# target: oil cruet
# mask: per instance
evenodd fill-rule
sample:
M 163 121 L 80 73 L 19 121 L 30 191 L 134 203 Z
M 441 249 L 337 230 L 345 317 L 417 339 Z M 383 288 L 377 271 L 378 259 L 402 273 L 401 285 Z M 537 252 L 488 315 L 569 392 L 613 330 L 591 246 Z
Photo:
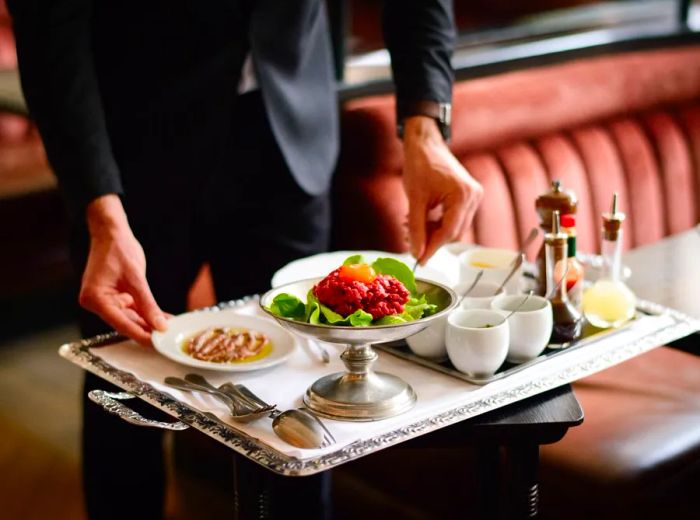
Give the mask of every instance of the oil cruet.
M 623 229 L 622 224 L 626 215 L 618 210 L 618 194 L 614 193 L 610 212 L 602 214 L 602 241 L 601 250 L 603 261 L 603 271 L 600 277 L 583 295 L 583 311 L 587 321 L 595 327 L 604 328 L 618 327 L 635 316 L 636 298 L 634 294 L 621 279 L 621 249 Z

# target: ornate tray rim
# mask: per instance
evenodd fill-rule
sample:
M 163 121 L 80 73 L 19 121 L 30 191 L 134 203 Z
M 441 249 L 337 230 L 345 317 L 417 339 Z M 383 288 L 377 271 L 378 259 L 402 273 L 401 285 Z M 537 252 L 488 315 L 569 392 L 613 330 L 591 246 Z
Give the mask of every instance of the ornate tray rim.
M 642 310 L 651 314 L 667 314 L 673 318 L 674 324 L 663 327 L 651 334 L 573 367 L 567 367 L 536 381 L 529 381 L 481 398 L 477 400 L 369 439 L 357 441 L 330 453 L 306 459 L 300 459 L 288 456 L 225 423 L 211 419 L 199 411 L 156 389 L 127 372 L 116 369 L 89 350 L 94 347 L 109 345 L 125 339 L 116 333 L 105 334 L 62 345 L 59 349 L 59 354 L 66 359 L 97 375 L 206 434 L 253 461 L 279 474 L 290 476 L 303 476 L 320 472 L 402 442 L 560 386 L 607 368 L 657 347 L 700 330 L 700 322 L 682 313 L 651 302 L 640 300 L 638 306 Z M 220 310 L 242 306 L 258 298 L 254 296 L 222 303 L 202 310 Z
M 436 361 L 413 353 L 404 341 L 374 345 L 377 349 L 403 359 L 441 373 L 473 384 L 482 386 L 511 376 L 538 364 L 546 362 L 551 359 L 582 348 L 586 348 L 608 338 L 627 330 L 641 319 L 667 314 L 671 315 L 672 310 L 654 305 L 653 313 L 650 301 L 637 302 L 636 311 L 643 314 L 641 318 L 633 320 L 615 329 L 601 330 L 591 335 L 570 344 L 549 348 L 537 357 L 530 360 L 510 367 L 502 371 L 498 371 L 490 377 L 479 378 L 460 372 L 456 369 L 443 365 L 446 359 Z

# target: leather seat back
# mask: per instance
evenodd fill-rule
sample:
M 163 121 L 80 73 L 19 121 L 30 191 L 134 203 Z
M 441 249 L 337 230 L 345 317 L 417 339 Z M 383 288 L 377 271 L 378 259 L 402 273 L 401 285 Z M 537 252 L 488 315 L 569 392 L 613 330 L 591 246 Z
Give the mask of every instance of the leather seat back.
M 700 213 L 700 45 L 665 49 L 622 53 L 505 73 L 456 83 L 454 94 L 452 150 L 485 189 L 485 198 L 464 240 L 492 246 L 515 248 L 537 220 L 534 208 L 535 197 L 546 190 L 551 179 L 560 179 L 579 196 L 578 223 L 579 249 L 593 253 L 599 249 L 600 213 L 609 209 L 612 191 L 619 191 L 622 210 L 628 214 L 624 248 L 642 245 L 695 225 Z M 394 98 L 390 94 L 351 100 L 344 107 L 342 117 L 342 148 L 336 181 L 336 213 L 335 234 L 338 247 L 405 250 L 403 223 L 407 213 L 407 202 L 401 187 L 402 151 L 400 142 L 395 136 Z M 527 253 L 533 258 L 536 244 Z

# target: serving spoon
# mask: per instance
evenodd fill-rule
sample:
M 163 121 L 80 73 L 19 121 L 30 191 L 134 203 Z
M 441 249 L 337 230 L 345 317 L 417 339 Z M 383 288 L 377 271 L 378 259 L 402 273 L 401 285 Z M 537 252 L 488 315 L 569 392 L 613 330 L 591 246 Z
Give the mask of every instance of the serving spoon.
M 284 411 L 280 411 L 273 406 L 268 416 L 273 419 L 272 425 L 273 430 L 281 439 L 290 444 L 302 448 L 324 448 L 336 442 L 332 434 L 318 417 L 305 409 L 292 409 Z M 271 405 L 268 404 L 243 385 L 235 385 L 231 383 L 225 383 L 218 388 L 227 394 L 236 393 L 244 394 L 247 398 L 257 403 L 260 408 L 269 410 Z
M 181 390 L 205 392 L 213 395 L 230 407 L 232 420 L 244 423 L 267 416 L 273 419 L 272 427 L 276 435 L 286 442 L 296 447 L 307 449 L 318 448 L 324 448 L 334 443 L 335 439 L 322 422 L 314 414 L 302 409 L 293 409 L 279 412 L 274 405 L 270 405 L 259 398 L 244 386 L 226 383 L 217 388 L 206 380 L 203 376 L 196 374 L 187 374 L 184 380 L 176 377 L 166 377 L 165 383 Z
M 480 280 L 484 273 L 484 270 L 480 270 L 476 275 L 472 283 L 471 284 L 463 294 L 461 294 L 458 304 L 458 306 L 461 305 L 461 304 L 465 297 L 467 297 L 470 293 L 476 286 L 477 284 Z
M 533 227 L 528 235 L 524 241 L 519 251 L 521 255 L 524 255 L 527 248 L 533 240 L 537 237 L 539 233 L 539 229 L 537 227 Z M 516 258 L 511 262 L 515 263 L 518 259 Z
M 495 295 L 502 291 L 508 282 L 517 271 L 524 261 L 524 253 L 519 253 L 516 258 L 514 263 L 512 265 L 511 270 L 505 279 L 502 283 L 493 294 Z
M 511 270 L 501 285 L 494 294 L 498 294 L 505 286 L 515 273 L 524 262 L 525 258 L 525 251 L 532 241 L 538 236 L 539 232 L 538 228 L 533 227 L 523 243 L 516 257 L 510 262 Z

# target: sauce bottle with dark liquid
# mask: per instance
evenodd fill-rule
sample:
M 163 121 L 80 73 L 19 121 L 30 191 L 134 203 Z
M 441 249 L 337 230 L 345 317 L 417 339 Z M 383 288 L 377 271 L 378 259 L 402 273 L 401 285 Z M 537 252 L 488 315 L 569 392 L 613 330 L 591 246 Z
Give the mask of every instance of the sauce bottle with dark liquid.
M 549 348 L 560 348 L 577 339 L 581 336 L 583 321 L 583 315 L 577 310 L 568 297 L 566 280 L 562 280 L 567 270 L 567 243 L 568 235 L 562 232 L 560 225 L 560 215 L 558 210 L 553 210 L 551 232 L 545 234 L 546 284 L 546 294 L 552 306 L 553 316 L 553 328 Z
M 554 180 L 549 191 L 540 195 L 536 200 L 535 205 L 539 220 L 539 225 L 543 232 L 547 233 L 552 230 L 552 216 L 554 211 L 558 211 L 559 215 L 570 214 L 575 214 L 577 209 L 577 197 L 573 191 L 564 189 L 559 180 Z M 543 244 L 539 252 L 536 260 L 537 268 L 537 284 L 536 293 L 542 296 L 546 295 L 546 274 L 545 245 Z

